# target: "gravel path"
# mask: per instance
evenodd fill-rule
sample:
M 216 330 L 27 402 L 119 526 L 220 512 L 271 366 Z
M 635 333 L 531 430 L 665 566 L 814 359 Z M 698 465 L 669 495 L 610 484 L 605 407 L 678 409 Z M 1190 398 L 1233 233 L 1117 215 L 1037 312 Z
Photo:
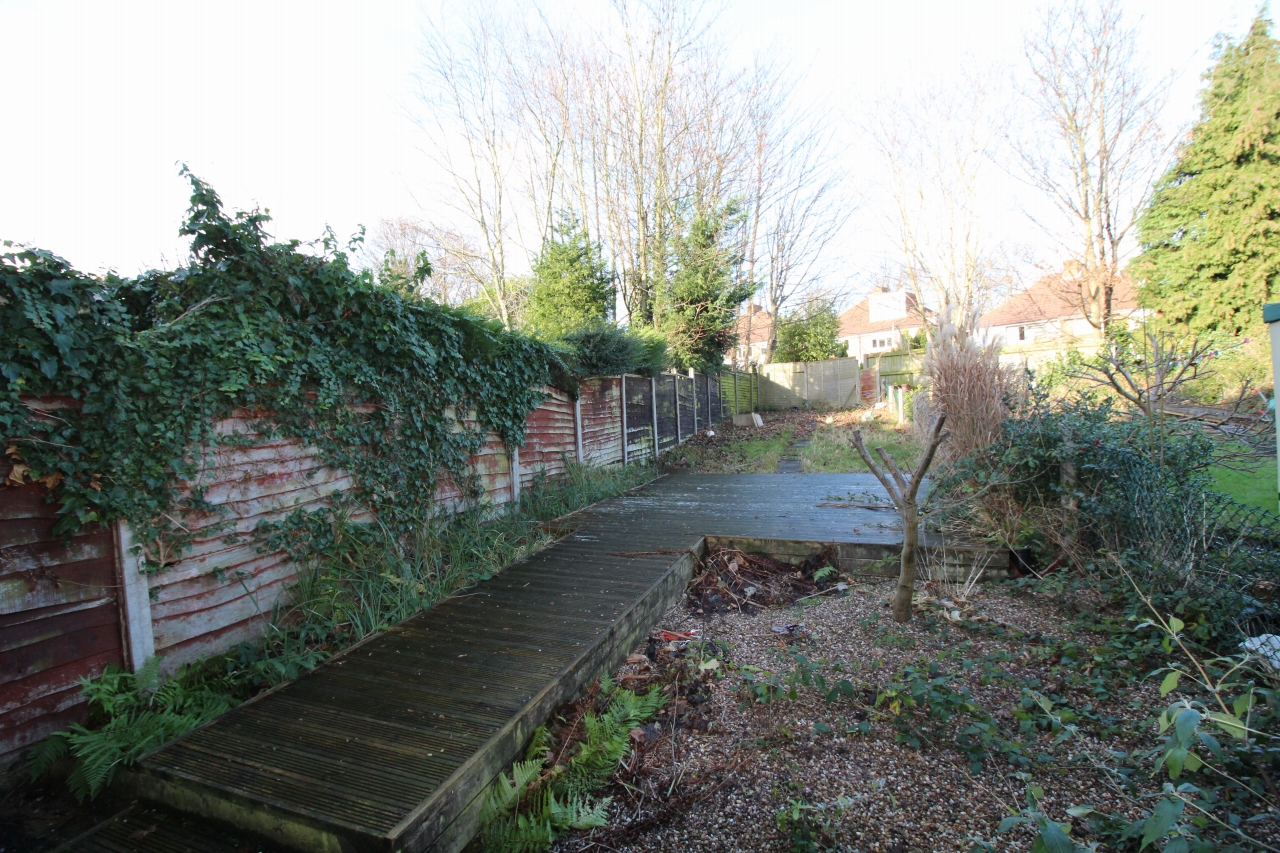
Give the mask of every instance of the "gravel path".
M 748 851 L 793 849 L 775 816 L 793 803 L 806 803 L 818 824 L 827 821 L 824 849 L 891 852 L 971 850 L 975 837 L 993 841 L 996 850 L 1026 850 L 1032 837 L 1026 832 L 997 833 L 1000 820 L 1025 804 L 1026 783 L 1002 756 L 991 756 L 976 775 L 955 744 L 941 742 L 918 749 L 894 741 L 897 727 L 884 708 L 871 708 L 873 698 L 903 665 L 939 659 L 958 649 L 966 659 L 1007 652 L 1002 668 L 1016 677 L 1046 677 L 1049 664 L 1026 653 L 1026 639 L 1009 639 L 919 616 L 905 627 L 891 623 L 887 603 L 891 582 L 859 582 L 846 598 L 767 609 L 754 616 L 727 614 L 704 619 L 691 616 L 682 603 L 667 614 L 661 628 L 674 632 L 695 631 L 721 645 L 701 654 L 727 657 L 699 711 L 709 730 L 667 726 L 659 743 L 643 746 L 634 772 L 613 788 L 612 825 L 592 832 L 568 834 L 556 844 L 559 851 Z M 815 689 L 800 687 L 798 697 L 747 706 L 740 688 L 743 666 L 780 673 L 794 669 L 793 647 L 821 664 L 829 682 L 846 677 L 859 691 L 857 698 L 826 704 Z M 1033 767 L 1034 781 L 1047 791 L 1041 807 L 1054 819 L 1066 821 L 1066 808 L 1083 802 L 1113 812 L 1127 808 L 1111 791 L 1101 774 L 1084 763 L 1061 763 Z M 974 597 L 977 611 L 1012 627 L 1062 638 L 1069 632 L 1058 601 L 1026 596 L 1014 597 L 993 588 Z M 981 685 L 977 667 L 965 673 L 958 660 L 948 659 L 943 670 L 964 679 L 976 701 L 1016 733 L 1013 715 L 1021 691 L 1001 677 Z M 1142 698 L 1149 708 L 1158 702 L 1156 685 L 1136 680 L 1133 693 L 1105 710 L 1141 721 L 1146 715 L 1129 707 L 1129 699 Z M 631 663 L 618 672 L 620 679 L 645 665 Z M 803 622 L 793 637 L 774 631 Z M 869 733 L 845 733 L 863 722 L 869 725 Z M 819 722 L 832 726 L 832 731 L 813 732 Z M 1133 748 L 1115 742 L 1092 747 Z M 837 816 L 830 805 L 845 797 Z M 1041 747 L 1053 736 L 1042 734 Z

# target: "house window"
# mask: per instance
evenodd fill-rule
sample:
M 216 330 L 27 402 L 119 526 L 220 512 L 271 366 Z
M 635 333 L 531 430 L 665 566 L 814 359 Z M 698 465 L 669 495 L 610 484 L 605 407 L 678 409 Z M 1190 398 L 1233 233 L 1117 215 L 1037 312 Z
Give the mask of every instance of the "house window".
M 1018 341 L 1026 341 L 1026 326 L 1018 326 Z

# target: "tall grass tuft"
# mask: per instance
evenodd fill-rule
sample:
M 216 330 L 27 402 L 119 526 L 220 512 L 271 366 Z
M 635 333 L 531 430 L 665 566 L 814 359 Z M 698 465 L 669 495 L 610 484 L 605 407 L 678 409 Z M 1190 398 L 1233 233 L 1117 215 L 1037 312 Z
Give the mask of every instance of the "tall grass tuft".
M 1002 428 L 1019 393 L 1016 370 L 1000 365 L 998 342 L 983 343 L 973 334 L 978 327 L 978 315 L 958 317 L 953 306 L 948 305 L 941 311 L 939 327 L 928 345 L 922 369 L 928 383 L 928 395 L 917 395 L 913 402 L 916 431 L 926 430 L 932 422 L 932 413 L 940 408 L 946 415 L 950 438 L 938 449 L 943 461 L 957 461 L 990 445 L 1000 437 Z

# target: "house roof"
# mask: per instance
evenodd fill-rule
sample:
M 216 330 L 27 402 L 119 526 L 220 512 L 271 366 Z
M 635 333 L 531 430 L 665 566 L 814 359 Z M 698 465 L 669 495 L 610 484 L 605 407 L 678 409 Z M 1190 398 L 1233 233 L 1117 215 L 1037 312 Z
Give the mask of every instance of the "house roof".
M 762 307 L 749 302 L 748 305 L 738 317 L 736 328 L 739 346 L 759 344 L 767 342 L 772 324 L 772 314 Z
M 871 322 L 869 318 L 869 299 L 865 299 L 839 315 L 839 327 L 837 338 L 845 338 L 878 332 L 895 331 L 918 328 L 923 325 L 923 318 L 914 294 L 908 293 L 906 297 L 908 315 L 894 319 Z
M 1014 296 L 982 317 L 982 325 L 989 327 L 1030 324 L 1074 317 L 1082 317 L 1083 313 L 1078 280 L 1064 277 L 1062 273 L 1054 273 L 1043 277 L 1028 289 Z M 1121 275 L 1113 292 L 1112 309 L 1114 313 L 1128 313 L 1138 309 L 1137 292 L 1128 276 Z

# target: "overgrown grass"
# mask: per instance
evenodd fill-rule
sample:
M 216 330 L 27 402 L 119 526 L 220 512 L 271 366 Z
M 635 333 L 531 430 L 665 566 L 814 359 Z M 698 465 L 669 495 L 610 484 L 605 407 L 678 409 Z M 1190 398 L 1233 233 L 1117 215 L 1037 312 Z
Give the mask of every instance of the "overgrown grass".
M 556 536 L 543 525 L 552 520 L 652 479 L 657 470 L 648 464 L 599 468 L 571 464 L 563 478 L 539 481 L 522 491 L 518 510 L 498 511 L 483 507 L 467 510 L 424 525 L 407 542 L 398 541 L 386 531 L 353 523 L 338 515 L 323 529 L 311 535 L 332 536 L 332 545 L 317 550 L 300 573 L 291 607 L 276 617 L 277 628 L 287 631 L 299 624 L 353 642 L 397 623 L 465 586 L 491 577 L 493 573 L 551 542 Z
M 42 775 L 66 754 L 76 762 L 68 781 L 78 799 L 93 798 L 139 755 L 180 735 L 262 689 L 289 681 L 368 635 L 387 628 L 551 542 L 555 537 L 545 523 L 653 479 L 658 470 L 650 464 L 593 468 L 573 464 L 562 478 L 538 481 L 524 490 L 518 507 L 506 510 L 479 507 L 427 523 L 406 541 L 377 525 L 357 524 L 341 513 L 298 516 L 271 536 L 268 547 L 288 547 L 303 564 L 288 604 L 275 608 L 264 639 L 182 668 L 174 678 L 161 679 L 154 658 L 137 677 L 111 667 L 99 680 L 82 682 L 91 707 L 92 728 L 76 727 L 53 736 L 34 752 L 29 767 L 33 775 Z
M 867 468 L 848 441 L 853 428 L 844 426 L 829 427 L 820 425 L 811 438 L 810 444 L 801 451 L 802 470 L 806 473 L 844 473 L 867 472 Z M 920 458 L 920 451 L 909 426 L 898 427 L 881 424 L 878 420 L 860 426 L 865 444 L 873 453 L 876 446 L 883 446 L 902 468 L 913 468 Z
M 754 438 L 728 444 L 683 448 L 678 455 L 689 462 L 691 469 L 707 473 L 775 473 L 781 456 L 786 452 L 793 439 L 794 428 L 787 428 L 770 437 Z
M 1214 488 L 1241 503 L 1260 508 L 1273 513 L 1277 513 L 1277 465 L 1275 460 L 1269 460 L 1253 471 L 1244 472 L 1218 467 L 1212 470 Z

